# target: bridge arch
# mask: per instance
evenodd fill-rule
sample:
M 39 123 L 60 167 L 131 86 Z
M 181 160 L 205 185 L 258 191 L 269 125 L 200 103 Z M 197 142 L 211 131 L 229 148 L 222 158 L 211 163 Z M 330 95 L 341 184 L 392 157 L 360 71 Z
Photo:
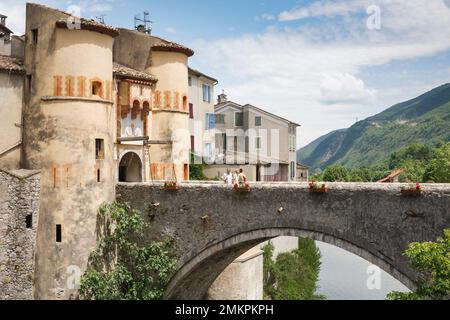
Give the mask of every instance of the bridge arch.
M 256 246 L 266 241 L 282 236 L 303 237 L 333 245 L 358 256 L 377 266 L 389 274 L 409 288 L 414 288 L 413 281 L 394 267 L 385 261 L 374 255 L 370 252 L 351 243 L 333 236 L 311 231 L 292 228 L 271 228 L 250 231 L 245 233 L 236 235 L 212 246 L 207 248 L 201 252 L 194 258 L 181 267 L 171 281 L 165 294 L 166 299 L 184 300 L 185 299 L 203 299 L 206 295 L 208 290 L 216 279 L 225 269 L 229 265 L 244 253 Z M 192 288 L 196 289 L 194 292 Z
M 169 237 L 174 240 L 179 269 L 167 289 L 165 297 L 169 299 L 202 299 L 210 285 L 224 269 L 240 255 L 260 243 L 278 236 L 300 236 L 322 241 L 344 249 L 357 255 L 378 266 L 410 288 L 416 275 L 407 258 L 402 254 L 411 242 L 433 241 L 442 234 L 443 230 L 450 227 L 450 185 L 424 184 L 422 196 L 415 198 L 401 196 L 402 184 L 338 183 L 329 184 L 329 192 L 325 194 L 310 194 L 307 183 L 253 183 L 251 193 L 239 194 L 222 183 L 208 182 L 180 183 L 180 189 L 175 192 L 165 191 L 162 185 L 157 183 L 141 184 L 117 184 L 117 194 L 119 199 L 130 203 L 132 207 L 148 214 L 151 209 L 153 238 Z

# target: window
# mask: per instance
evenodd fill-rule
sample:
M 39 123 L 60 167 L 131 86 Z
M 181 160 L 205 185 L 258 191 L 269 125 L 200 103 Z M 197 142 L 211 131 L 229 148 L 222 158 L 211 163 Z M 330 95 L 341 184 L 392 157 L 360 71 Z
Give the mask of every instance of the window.
M 225 115 L 223 114 L 215 114 L 215 123 L 218 124 L 225 124 Z
M 32 215 L 30 214 L 31 215 L 27 215 L 26 218 L 26 228 L 28 229 L 32 229 Z
M 294 179 L 295 177 L 295 162 L 291 162 L 291 179 Z
M 102 95 L 102 83 L 99 81 L 93 81 L 91 86 L 91 90 L 92 96 L 97 96 L 101 97 Z
M 56 241 L 57 243 L 61 243 L 62 241 L 62 225 L 58 224 L 57 226 L 56 224 Z
M 32 34 L 32 42 L 35 46 L 38 42 L 38 29 L 33 29 L 31 30 Z
M 263 149 L 262 148 L 262 138 L 260 137 L 256 137 L 255 145 L 257 150 Z
M 262 118 L 261 116 L 257 116 L 256 118 L 255 116 L 255 126 L 261 126 L 262 124 Z
M 104 145 L 104 139 L 96 139 L 95 142 L 95 152 L 96 160 L 102 160 L 105 158 Z
M 189 103 L 189 117 L 190 119 L 194 119 L 194 115 L 193 104 L 191 103 Z
M 206 116 L 206 121 L 205 130 L 210 130 L 215 128 L 215 115 L 211 113 L 207 113 Z
M 188 78 L 188 85 L 191 86 L 192 86 L 192 78 L 190 75 Z
M 193 136 L 191 136 L 191 152 L 194 153 L 195 151 L 195 137 Z
M 243 119 L 244 117 L 242 112 L 235 112 L 235 125 L 236 127 L 240 127 L 243 126 Z
M 100 169 L 97 169 L 97 182 L 100 183 L 101 181 L 101 173 Z
M 210 103 L 211 101 L 211 87 L 209 85 L 203 84 L 202 88 L 203 90 L 203 101 L 206 102 Z
M 208 159 L 212 158 L 211 157 L 211 143 L 206 143 L 205 145 L 204 156 Z

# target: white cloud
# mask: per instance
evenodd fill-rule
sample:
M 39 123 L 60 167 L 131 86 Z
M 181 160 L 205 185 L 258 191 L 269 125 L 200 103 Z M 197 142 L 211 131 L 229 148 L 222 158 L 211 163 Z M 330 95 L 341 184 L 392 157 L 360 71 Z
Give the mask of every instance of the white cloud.
M 167 27 L 165 30 L 165 32 L 172 34 L 176 34 L 177 32 L 177 30 L 173 27 Z
M 423 1 L 419 0 L 387 0 L 383 1 L 366 1 L 366 3 L 378 3 L 382 9 L 382 29 L 378 31 L 368 30 L 366 26 L 367 15 L 361 1 L 354 1 L 346 7 L 347 1 L 323 1 L 311 8 L 320 8 L 323 15 L 340 17 L 316 23 L 303 23 L 296 27 L 272 27 L 259 34 L 248 34 L 234 38 L 226 38 L 211 42 L 199 41 L 196 45 L 196 60 L 220 79 L 219 90 L 225 89 L 230 99 L 243 103 L 252 103 L 302 124 L 300 141 L 302 145 L 331 130 L 351 125 L 357 117 L 364 118 L 404 98 L 411 98 L 424 89 L 424 85 L 414 84 L 410 90 L 393 90 L 401 85 L 392 83 L 393 89 L 386 95 L 365 83 L 363 74 L 365 67 L 373 67 L 392 62 L 434 55 L 450 49 L 450 10 L 442 0 Z M 363 9 L 364 14 L 353 14 L 357 4 Z M 346 14 L 340 14 L 336 7 L 342 8 Z M 429 87 L 440 83 L 428 83 Z
M 366 1 L 354 1 L 338 1 L 334 2 L 324 1 L 318 1 L 314 3 L 307 7 L 297 7 L 291 10 L 281 12 L 277 18 L 281 21 L 288 21 L 299 20 L 307 18 L 323 16 L 332 17 L 346 15 L 350 13 L 354 13 L 365 9 Z
M 75 1 L 53 0 L 34 0 L 33 3 L 37 3 L 49 6 L 49 7 L 58 8 L 62 10 L 67 10 L 70 6 L 75 5 L 80 7 L 82 16 L 88 18 L 93 18 L 99 14 L 111 11 L 116 0 L 89 0 Z M 17 34 L 23 34 L 25 29 L 25 22 L 26 6 L 27 0 L 0 0 L 0 13 L 8 16 L 7 23 L 10 29 L 14 31 Z
M 257 21 L 273 21 L 277 18 L 272 14 L 265 13 L 260 16 L 256 16 L 255 19 Z

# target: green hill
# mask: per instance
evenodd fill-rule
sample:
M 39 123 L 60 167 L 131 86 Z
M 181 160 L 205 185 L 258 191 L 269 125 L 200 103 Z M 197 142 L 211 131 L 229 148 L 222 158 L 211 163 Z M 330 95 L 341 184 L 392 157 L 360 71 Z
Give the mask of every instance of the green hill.
M 310 166 L 312 170 L 320 168 L 321 169 L 333 164 L 341 164 L 350 168 L 372 165 L 384 161 L 396 150 L 413 143 L 433 143 L 450 141 L 450 84 L 445 84 L 426 93 L 414 99 L 395 105 L 379 114 L 359 122 L 347 129 L 335 131 L 316 140 L 306 147 L 299 150 L 297 154 L 298 161 Z

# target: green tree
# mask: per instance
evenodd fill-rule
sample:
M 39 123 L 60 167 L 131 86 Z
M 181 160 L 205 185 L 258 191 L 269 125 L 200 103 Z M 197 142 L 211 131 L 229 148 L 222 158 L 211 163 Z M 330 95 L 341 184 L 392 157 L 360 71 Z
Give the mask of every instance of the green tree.
M 316 246 L 314 241 L 309 239 L 299 239 L 299 249 L 291 252 L 280 254 L 274 262 L 273 259 L 273 246 L 270 242 L 264 249 L 264 269 L 265 281 L 264 283 L 265 295 L 268 299 L 277 300 L 311 300 L 322 299 L 325 298 L 316 294 L 320 270 L 320 252 Z
M 423 182 L 427 164 L 436 156 L 436 149 L 432 145 L 422 144 L 412 144 L 397 151 L 391 154 L 389 162 L 389 166 L 390 170 L 401 169 L 405 169 L 405 172 L 400 177 L 400 182 Z
M 450 143 L 447 143 L 437 150 L 435 158 L 431 160 L 427 168 L 424 176 L 426 181 L 430 180 L 439 183 L 450 183 Z
M 130 208 L 128 204 L 119 203 L 103 204 L 99 211 L 99 228 L 101 236 L 97 248 L 90 254 L 88 268 L 81 280 L 80 294 L 83 299 L 96 300 L 154 300 L 161 299 L 169 280 L 176 268 L 177 262 L 171 253 L 171 241 L 158 242 L 152 241 L 142 244 L 142 242 L 146 242 L 144 238 L 150 227 L 144 220 L 140 212 Z
M 406 162 L 417 161 L 424 163 L 429 161 L 434 158 L 435 154 L 435 149 L 433 146 L 424 144 L 413 144 L 406 147 L 402 148 L 395 152 L 391 154 L 389 164 L 389 168 L 392 170 L 403 168 Z
M 200 161 L 194 161 L 199 158 L 193 153 L 191 153 L 191 162 L 189 167 L 190 171 L 189 177 L 191 181 L 205 181 L 209 179 L 206 176 L 203 171 L 204 170 L 206 165 L 203 161 L 202 159 L 201 163 L 195 163 Z
M 273 273 L 275 262 L 274 264 L 273 258 L 274 246 L 270 240 L 267 245 L 264 246 L 263 251 L 263 282 L 264 298 L 269 299 L 274 293 L 274 286 L 275 282 L 274 275 L 274 271 Z
M 332 182 L 345 182 L 349 180 L 350 178 L 348 170 L 343 166 L 341 165 L 334 165 L 325 169 L 324 173 L 323 174 L 323 181 Z
M 363 168 L 358 168 L 350 171 L 349 174 L 349 178 L 348 180 L 352 182 L 373 182 L 374 173 L 372 169 L 368 167 L 361 167 Z
M 418 279 L 415 284 L 417 288 L 414 292 L 410 293 L 394 292 L 388 295 L 388 299 L 395 300 L 446 300 L 450 299 L 450 228 L 444 231 L 444 237 L 439 239 L 435 242 L 412 243 L 405 253 L 410 260 L 413 268 L 418 272 Z

